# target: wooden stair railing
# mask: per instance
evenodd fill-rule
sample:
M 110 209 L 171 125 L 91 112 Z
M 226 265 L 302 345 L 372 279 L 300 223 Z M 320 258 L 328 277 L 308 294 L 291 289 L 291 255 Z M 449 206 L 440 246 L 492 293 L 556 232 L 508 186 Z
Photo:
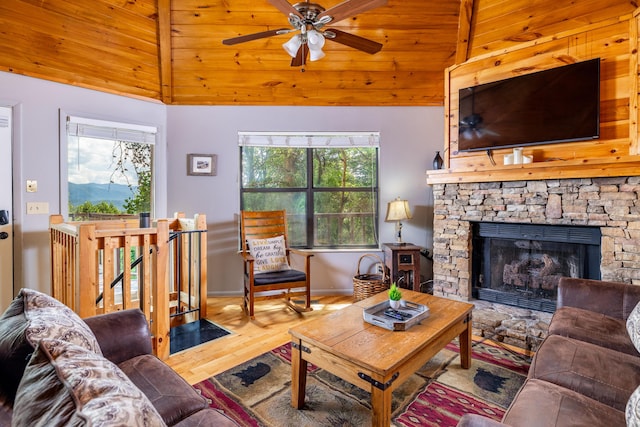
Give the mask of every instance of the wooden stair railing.
M 152 335 L 154 352 L 161 359 L 168 359 L 170 351 L 170 292 L 175 286 L 175 278 L 169 278 L 170 263 L 191 264 L 193 260 L 185 259 L 171 260 L 171 231 L 181 230 L 182 221 L 178 219 L 158 219 L 150 228 L 140 228 L 137 219 L 77 222 L 64 222 L 61 215 L 51 215 L 50 220 L 50 235 L 52 296 L 71 308 L 83 318 L 98 314 L 131 308 L 140 308 L 147 318 Z M 199 235 L 201 249 L 197 265 L 199 278 L 198 301 L 201 317 L 206 316 L 206 232 Z M 194 221 L 196 229 L 206 231 L 206 217 L 200 214 Z M 184 239 L 178 238 L 176 244 L 180 243 Z

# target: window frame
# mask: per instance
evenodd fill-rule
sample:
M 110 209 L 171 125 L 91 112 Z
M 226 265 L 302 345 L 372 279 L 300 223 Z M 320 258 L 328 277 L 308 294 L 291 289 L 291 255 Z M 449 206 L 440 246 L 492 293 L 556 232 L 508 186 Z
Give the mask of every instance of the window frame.
M 139 133 L 147 133 L 153 135 L 153 141 L 128 141 L 132 142 L 146 143 L 152 145 L 150 170 L 151 174 L 150 203 L 150 214 L 154 218 L 156 210 L 156 160 L 158 144 L 159 130 L 157 126 L 121 120 L 120 119 L 112 120 L 95 117 L 88 114 L 66 112 L 60 109 L 59 114 L 59 194 L 60 212 L 63 217 L 69 218 L 69 210 L 68 151 L 69 140 L 68 125 L 69 122 L 83 123 L 90 126 L 112 128 L 121 132 L 125 135 L 130 132 L 134 134 Z
M 306 228 L 306 246 L 291 244 L 292 247 L 314 250 L 356 250 L 379 249 L 380 245 L 379 225 L 380 205 L 380 190 L 379 186 L 380 164 L 380 155 L 379 132 L 342 132 L 328 133 L 320 132 L 311 134 L 289 133 L 240 133 L 239 134 L 239 196 L 240 210 L 244 209 L 245 198 L 244 194 L 304 193 L 306 210 L 305 214 Z M 364 192 L 372 194 L 373 220 L 373 236 L 374 243 L 367 245 L 362 244 L 350 246 L 344 244 L 336 245 L 314 245 L 314 239 L 315 230 L 314 223 L 315 216 L 314 201 L 314 195 L 324 193 L 335 193 L 337 192 L 360 193 Z M 255 146 L 279 148 L 293 148 L 305 150 L 306 164 L 306 187 L 248 188 L 243 187 L 243 150 L 245 146 Z M 355 148 L 357 147 L 366 147 L 375 148 L 375 171 L 373 178 L 373 185 L 365 187 L 318 187 L 314 186 L 313 150 L 325 148 Z M 361 143 L 356 144 L 342 143 L 327 146 L 327 143 L 312 143 L 312 138 L 318 138 L 325 141 L 329 138 L 350 138 L 355 137 L 367 137 L 375 142 L 367 144 Z M 265 138 L 270 142 L 249 144 L 243 143 L 247 135 L 251 137 Z M 306 139 L 308 143 L 304 145 L 291 140 L 297 137 Z M 287 138 L 285 144 L 272 141 L 279 137 Z

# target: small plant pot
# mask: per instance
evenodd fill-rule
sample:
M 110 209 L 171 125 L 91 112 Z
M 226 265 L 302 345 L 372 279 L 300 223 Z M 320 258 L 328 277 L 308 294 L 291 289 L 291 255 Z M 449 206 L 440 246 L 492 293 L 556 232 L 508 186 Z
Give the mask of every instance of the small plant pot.
M 399 309 L 400 307 L 401 301 L 399 300 L 391 300 L 390 298 L 389 303 L 390 307 L 393 309 Z

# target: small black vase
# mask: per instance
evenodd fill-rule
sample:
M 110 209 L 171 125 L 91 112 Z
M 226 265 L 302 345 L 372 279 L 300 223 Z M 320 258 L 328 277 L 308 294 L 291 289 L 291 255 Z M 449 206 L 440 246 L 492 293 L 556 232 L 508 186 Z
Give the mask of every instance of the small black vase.
M 444 162 L 441 156 L 440 155 L 439 151 L 437 151 L 435 156 L 433 160 L 433 168 L 437 170 L 443 168 Z

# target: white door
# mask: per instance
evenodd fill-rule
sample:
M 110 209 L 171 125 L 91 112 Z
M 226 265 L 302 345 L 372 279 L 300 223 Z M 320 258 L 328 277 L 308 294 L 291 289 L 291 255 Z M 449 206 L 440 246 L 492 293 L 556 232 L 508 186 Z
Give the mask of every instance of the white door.
M 0 314 L 7 308 L 14 296 L 13 283 L 13 242 L 12 197 L 12 109 L 8 107 L 0 107 Z

